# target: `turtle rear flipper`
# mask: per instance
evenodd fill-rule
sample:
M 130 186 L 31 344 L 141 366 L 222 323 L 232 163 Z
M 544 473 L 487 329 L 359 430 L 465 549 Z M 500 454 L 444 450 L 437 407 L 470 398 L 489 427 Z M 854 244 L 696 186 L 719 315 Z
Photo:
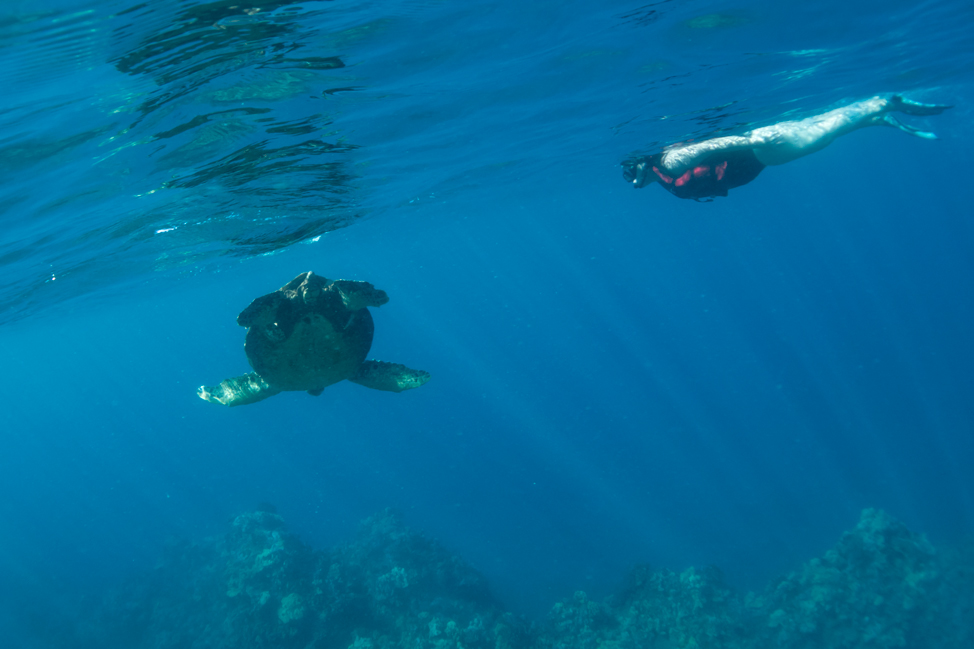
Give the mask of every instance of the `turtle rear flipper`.
M 400 364 L 371 360 L 366 360 L 362 365 L 357 373 L 347 380 L 369 388 L 386 391 L 399 392 L 420 387 L 430 379 L 430 374 L 422 370 L 415 370 Z
M 378 307 L 390 301 L 387 295 L 384 291 L 377 289 L 369 282 L 349 280 L 336 280 L 332 283 L 340 292 L 345 307 L 350 310 L 356 310 L 367 307 Z
M 228 406 L 248 405 L 278 394 L 280 390 L 272 387 L 256 373 L 247 374 L 227 379 L 216 386 L 201 386 L 197 392 L 201 399 Z

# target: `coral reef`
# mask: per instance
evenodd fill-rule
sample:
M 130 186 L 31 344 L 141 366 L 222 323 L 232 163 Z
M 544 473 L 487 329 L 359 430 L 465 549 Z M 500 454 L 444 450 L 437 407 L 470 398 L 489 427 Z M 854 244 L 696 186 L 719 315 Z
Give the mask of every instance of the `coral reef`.
M 765 607 L 769 612 L 765 635 L 769 646 L 793 647 L 797 649 L 827 646 L 836 649 L 873 647 L 877 648 L 917 646 L 935 630 L 929 628 L 929 602 L 942 577 L 936 552 L 924 537 L 912 533 L 902 524 L 880 511 L 866 509 L 855 529 L 844 534 L 835 548 L 827 552 L 823 558 L 811 560 L 799 571 L 781 580 L 765 594 Z
M 502 610 L 478 572 L 433 541 L 407 529 L 397 515 L 388 510 L 364 521 L 356 539 L 343 547 L 313 551 L 287 530 L 280 516 L 268 508 L 238 516 L 223 539 L 170 545 L 159 567 L 115 593 L 88 622 L 84 647 L 197 648 L 431 649 L 807 649 L 825 647 L 832 649 L 950 649 L 974 646 L 974 547 L 941 554 L 927 540 L 881 511 L 865 510 L 856 528 L 844 534 L 832 550 L 773 583 L 761 593 L 739 593 L 728 587 L 716 568 L 689 568 L 679 573 L 636 566 L 617 596 L 596 602 L 582 592 L 554 605 L 545 621 L 533 625 Z
M 810 560 L 802 569 L 771 584 L 764 593 L 740 595 L 725 586 L 717 569 L 688 569 L 678 575 L 669 571 L 654 572 L 644 566 L 635 568 L 621 594 L 605 603 L 590 602 L 582 592 L 553 608 L 538 644 L 547 649 L 630 649 L 643 648 L 676 649 L 753 649 L 773 647 L 783 649 L 867 649 L 971 647 L 974 634 L 974 580 L 970 562 L 943 559 L 923 536 L 914 533 L 882 511 L 866 509 L 855 529 L 847 532 L 823 558 Z
M 398 516 L 389 510 L 364 521 L 355 542 L 330 551 L 313 551 L 285 529 L 282 518 L 272 511 L 257 511 L 236 516 L 225 538 L 203 543 L 179 543 L 170 545 L 159 568 L 133 581 L 114 594 L 88 627 L 85 645 L 193 649 L 242 647 L 372 649 L 406 645 L 416 649 L 519 649 L 525 624 L 501 610 L 480 574 L 430 539 L 406 529 Z
M 556 604 L 549 614 L 545 631 L 540 638 L 540 645 L 546 649 L 617 649 L 658 648 L 662 649 L 719 647 L 726 649 L 739 646 L 749 636 L 745 622 L 743 599 L 724 585 L 722 575 L 714 568 L 700 569 L 690 568 L 678 574 L 667 570 L 653 572 L 648 566 L 638 566 L 633 570 L 620 594 L 604 603 L 591 602 L 583 592 L 576 592 L 572 600 Z

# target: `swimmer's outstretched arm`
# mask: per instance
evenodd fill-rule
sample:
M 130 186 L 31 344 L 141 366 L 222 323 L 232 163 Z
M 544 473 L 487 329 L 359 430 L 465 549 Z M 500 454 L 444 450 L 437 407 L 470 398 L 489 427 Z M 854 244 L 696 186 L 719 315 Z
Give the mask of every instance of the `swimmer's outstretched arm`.
M 900 123 L 890 114 L 896 112 L 921 116 L 938 114 L 952 106 L 922 104 L 894 95 L 888 98 L 876 97 L 798 121 L 788 121 L 756 129 L 739 136 L 720 137 L 689 145 L 678 145 L 665 151 L 660 162 L 661 171 L 671 176 L 678 176 L 717 153 L 751 149 L 762 164 L 769 165 L 783 164 L 823 149 L 837 137 L 868 126 L 892 126 L 910 134 L 928 139 L 937 138 L 933 133 L 921 131 Z M 655 172 L 645 162 L 636 165 L 632 182 L 637 187 L 643 187 L 657 180 Z

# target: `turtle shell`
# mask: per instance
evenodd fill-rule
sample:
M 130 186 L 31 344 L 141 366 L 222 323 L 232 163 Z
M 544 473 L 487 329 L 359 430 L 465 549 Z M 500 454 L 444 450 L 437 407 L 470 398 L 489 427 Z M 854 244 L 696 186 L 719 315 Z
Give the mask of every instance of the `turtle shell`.
M 252 367 L 267 383 L 280 390 L 299 390 L 316 391 L 355 375 L 370 351 L 374 330 L 373 320 L 367 308 L 351 310 L 346 307 L 340 291 L 329 280 L 309 272 L 299 276 L 276 292 L 258 298 L 238 316 L 238 324 L 248 327 L 245 344 L 245 352 Z

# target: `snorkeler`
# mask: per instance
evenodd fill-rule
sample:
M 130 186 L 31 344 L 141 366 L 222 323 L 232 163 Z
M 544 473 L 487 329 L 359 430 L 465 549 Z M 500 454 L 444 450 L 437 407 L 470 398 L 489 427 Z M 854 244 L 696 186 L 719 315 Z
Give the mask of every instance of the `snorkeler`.
M 894 95 L 888 98 L 876 97 L 798 121 L 788 121 L 752 130 L 740 136 L 719 137 L 692 144 L 674 145 L 655 155 L 638 158 L 623 164 L 623 177 L 637 189 L 657 182 L 676 197 L 703 200 L 718 196 L 727 196 L 728 190 L 752 182 L 766 166 L 783 164 L 823 149 L 837 137 L 867 126 L 891 126 L 915 136 L 927 139 L 937 139 L 935 134 L 919 130 L 899 122 L 892 114 L 896 112 L 917 116 L 937 115 L 952 106 L 925 104 Z

